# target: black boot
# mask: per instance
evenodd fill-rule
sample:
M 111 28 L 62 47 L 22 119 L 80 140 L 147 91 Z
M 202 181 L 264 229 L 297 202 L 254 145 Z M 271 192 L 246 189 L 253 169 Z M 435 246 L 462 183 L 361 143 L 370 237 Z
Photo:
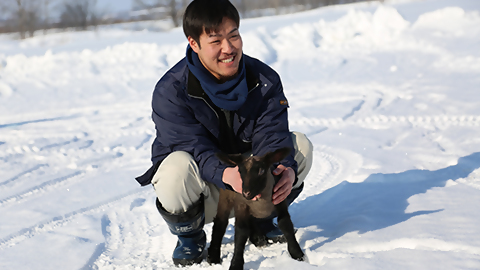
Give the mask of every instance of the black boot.
M 198 202 L 191 206 L 186 212 L 178 214 L 173 214 L 166 211 L 162 206 L 158 199 L 156 201 L 157 208 L 160 213 L 166 222 L 172 234 L 178 236 L 177 244 L 172 257 L 173 261 L 176 266 L 186 266 L 202 262 L 204 256 L 204 252 L 206 244 L 206 236 L 203 227 L 205 222 L 204 205 L 204 198 L 202 194 Z

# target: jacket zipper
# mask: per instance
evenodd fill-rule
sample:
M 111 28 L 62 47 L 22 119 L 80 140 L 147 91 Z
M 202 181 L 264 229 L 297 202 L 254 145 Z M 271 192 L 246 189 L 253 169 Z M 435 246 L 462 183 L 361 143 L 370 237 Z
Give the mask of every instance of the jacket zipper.
M 247 92 L 249 93 L 258 87 L 260 84 L 258 81 L 257 84 L 250 90 Z
M 204 101 L 208 106 L 215 114 L 217 117 L 218 120 L 219 118 L 219 116 L 212 106 L 204 99 L 205 98 L 193 96 L 189 94 L 190 97 L 200 99 Z

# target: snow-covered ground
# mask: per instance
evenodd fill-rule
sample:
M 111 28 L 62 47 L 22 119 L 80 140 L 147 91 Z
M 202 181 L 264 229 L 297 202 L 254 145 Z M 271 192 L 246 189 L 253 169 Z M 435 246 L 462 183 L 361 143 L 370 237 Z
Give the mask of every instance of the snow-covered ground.
M 314 144 L 314 164 L 303 193 L 290 209 L 300 244 L 309 257 L 309 264 L 290 260 L 284 244 L 276 244 L 260 250 L 251 245 L 246 246 L 246 268 L 259 269 L 480 269 L 480 0 L 402 1 L 398 0 L 329 7 L 297 14 L 244 20 L 241 24 L 245 53 L 265 61 L 280 73 L 289 102 L 291 129 L 306 133 Z M 181 28 L 161 33 L 124 31 L 120 29 L 104 29 L 97 32 L 63 33 L 16 41 L 0 36 L 0 269 L 172 269 L 170 257 L 176 241 L 155 208 L 152 187 L 139 187 L 134 179 L 150 166 L 150 146 L 155 132 L 150 115 L 151 93 L 156 82 L 166 70 L 183 57 L 186 44 Z M 233 252 L 233 228 L 230 224 L 224 240 L 222 265 L 210 266 L 205 262 L 188 269 L 226 269 Z M 210 223 L 206 226 L 207 236 L 212 232 Z

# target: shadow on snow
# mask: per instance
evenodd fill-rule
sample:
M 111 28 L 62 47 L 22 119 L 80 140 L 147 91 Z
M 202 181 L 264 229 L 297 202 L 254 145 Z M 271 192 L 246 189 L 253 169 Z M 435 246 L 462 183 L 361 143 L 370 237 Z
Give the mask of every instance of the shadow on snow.
M 435 187 L 444 187 L 449 179 L 454 180 L 466 177 L 476 169 L 480 167 L 480 152 L 459 159 L 458 164 L 434 171 L 422 170 L 410 170 L 405 172 L 392 174 L 372 174 L 364 181 L 360 183 L 350 183 L 345 181 L 332 188 L 320 194 L 309 197 L 299 203 L 291 205 L 290 212 L 295 223 L 299 227 L 316 226 L 323 231 L 317 232 L 308 232 L 303 236 L 303 240 L 321 237 L 328 239 L 315 245 L 309 249 L 314 250 L 350 232 L 357 231 L 362 234 L 366 232 L 378 230 L 401 223 L 415 216 L 431 214 L 442 211 L 444 209 L 419 211 L 411 213 L 405 212 L 409 204 L 408 199 L 414 195 L 424 193 Z

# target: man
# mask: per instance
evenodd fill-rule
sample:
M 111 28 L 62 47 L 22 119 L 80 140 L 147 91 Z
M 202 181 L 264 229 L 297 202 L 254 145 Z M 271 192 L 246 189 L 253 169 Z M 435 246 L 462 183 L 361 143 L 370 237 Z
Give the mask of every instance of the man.
M 241 37 L 239 33 L 239 13 L 228 0 L 195 0 L 187 7 L 183 20 L 183 28 L 189 44 L 187 48 L 186 57 L 179 62 L 162 77 L 155 87 L 152 104 L 153 110 L 152 117 L 156 127 L 157 136 L 152 146 L 152 166 L 143 176 L 136 178 L 141 185 L 153 184 L 157 197 L 157 207 L 172 233 L 179 238 L 172 257 L 175 265 L 187 265 L 202 262 L 206 240 L 203 225 L 212 221 L 216 213 L 219 191 L 226 188 L 242 193 L 242 182 L 237 167 L 229 167 L 218 160 L 214 153 L 221 151 L 230 154 L 237 153 L 262 155 L 282 147 L 290 147 L 294 151 L 272 171 L 279 179 L 275 185 L 272 200 L 275 205 L 287 199 L 290 204 L 303 189 L 303 181 L 311 166 L 312 154 L 312 144 L 303 134 L 289 132 L 287 114 L 288 105 L 278 74 L 262 62 L 243 54 Z M 282 240 L 282 234 L 270 219 L 256 221 L 267 238 L 277 242 Z

